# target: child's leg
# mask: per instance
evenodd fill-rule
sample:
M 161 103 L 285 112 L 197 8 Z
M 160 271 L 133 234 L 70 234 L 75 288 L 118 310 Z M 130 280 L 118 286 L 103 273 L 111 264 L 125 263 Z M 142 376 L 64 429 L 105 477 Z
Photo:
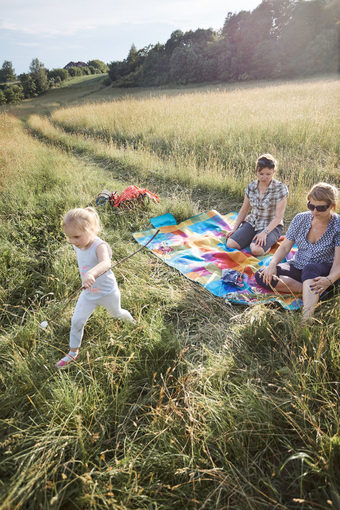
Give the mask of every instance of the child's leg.
M 133 323 L 136 323 L 129 311 L 121 308 L 121 295 L 118 286 L 113 292 L 103 297 L 98 300 L 98 304 L 99 304 L 105 307 L 111 316 Z
M 76 360 L 78 355 L 78 351 L 81 344 L 84 328 L 84 326 L 89 317 L 97 305 L 95 301 L 93 302 L 86 299 L 84 292 L 82 292 L 77 302 L 73 316 L 71 321 L 70 340 L 70 350 L 68 354 L 62 358 L 55 364 L 58 369 L 64 369 Z
M 88 319 L 91 315 L 98 304 L 98 301 L 92 301 L 87 299 L 85 292 L 82 292 L 79 297 L 74 312 L 71 322 L 70 339 L 70 347 L 72 351 L 77 351 L 80 347 L 83 335 L 85 325 Z

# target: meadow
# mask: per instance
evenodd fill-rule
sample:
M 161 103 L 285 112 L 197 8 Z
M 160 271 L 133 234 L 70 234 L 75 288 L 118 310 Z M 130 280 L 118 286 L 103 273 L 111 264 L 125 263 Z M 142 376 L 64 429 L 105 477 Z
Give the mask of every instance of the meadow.
M 302 326 L 300 313 L 262 305 L 249 308 L 229 305 L 189 281 L 144 250 L 115 270 L 124 305 L 139 321 L 135 328 L 110 318 L 99 308 L 86 325 L 81 356 L 75 365 L 59 374 L 53 365 L 67 349 L 69 328 L 74 302 L 62 310 L 68 296 L 80 285 L 72 248 L 65 242 L 61 227 L 62 216 L 69 208 L 93 205 L 101 189 L 121 191 L 131 183 L 147 188 L 161 197 L 161 203 L 122 213 L 104 207 L 98 210 L 103 224 L 103 236 L 113 248 L 114 262 L 137 249 L 131 234 L 149 227 L 149 218 L 170 211 L 178 222 L 213 207 L 223 214 L 240 207 L 245 185 L 253 179 L 255 159 L 263 152 L 272 152 L 279 161 L 279 177 L 289 185 L 290 193 L 285 223 L 305 207 L 305 195 L 311 184 L 321 180 L 340 186 L 336 116 L 339 81 L 333 76 L 287 82 L 266 82 L 171 89 L 118 90 L 103 86 L 101 79 L 84 79 L 0 113 L 0 245 L 0 510 L 205 509 L 259 510 L 332 509 L 340 507 L 339 383 L 340 379 L 339 296 L 335 296 L 318 308 L 312 326 Z M 61 315 L 44 331 L 38 325 L 60 311 Z

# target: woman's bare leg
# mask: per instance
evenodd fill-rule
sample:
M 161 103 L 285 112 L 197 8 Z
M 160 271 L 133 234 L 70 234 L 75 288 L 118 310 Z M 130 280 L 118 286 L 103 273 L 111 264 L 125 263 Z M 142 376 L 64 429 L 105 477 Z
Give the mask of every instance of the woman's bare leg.
M 237 242 L 230 238 L 228 238 L 226 244 L 228 248 L 230 248 L 240 250 L 240 246 Z
M 303 282 L 303 316 L 304 320 L 310 320 L 312 317 L 320 296 L 319 294 L 311 289 L 310 286 L 313 282 L 313 279 L 308 279 Z
M 277 284 L 275 288 L 278 292 L 285 293 L 302 293 L 303 289 L 303 287 L 302 283 L 287 276 L 280 276 Z

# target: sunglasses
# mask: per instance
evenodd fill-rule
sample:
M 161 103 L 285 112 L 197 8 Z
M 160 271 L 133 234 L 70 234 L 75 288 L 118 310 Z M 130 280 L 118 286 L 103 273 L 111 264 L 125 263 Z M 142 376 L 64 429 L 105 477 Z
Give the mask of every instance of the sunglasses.
M 330 207 L 330 203 L 329 205 L 319 205 L 315 206 L 309 202 L 307 204 L 308 209 L 312 211 L 315 209 L 319 212 L 324 212 Z
M 270 168 L 274 168 L 275 167 L 275 163 L 273 161 L 266 158 L 262 158 L 257 161 L 257 165 Z

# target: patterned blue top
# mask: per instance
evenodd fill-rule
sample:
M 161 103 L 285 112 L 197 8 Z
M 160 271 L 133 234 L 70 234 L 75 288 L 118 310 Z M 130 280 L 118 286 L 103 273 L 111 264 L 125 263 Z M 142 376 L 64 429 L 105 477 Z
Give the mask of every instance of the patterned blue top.
M 292 241 L 297 245 L 298 249 L 294 257 L 291 261 L 297 269 L 301 269 L 306 265 L 310 263 L 320 263 L 325 262 L 333 264 L 334 259 L 335 247 L 340 245 L 340 216 L 334 212 L 328 226 L 326 232 L 320 237 L 316 243 L 312 243 L 307 240 L 307 236 L 310 229 L 313 216 L 311 212 L 304 212 L 296 215 L 293 219 L 286 234 L 286 238 Z

